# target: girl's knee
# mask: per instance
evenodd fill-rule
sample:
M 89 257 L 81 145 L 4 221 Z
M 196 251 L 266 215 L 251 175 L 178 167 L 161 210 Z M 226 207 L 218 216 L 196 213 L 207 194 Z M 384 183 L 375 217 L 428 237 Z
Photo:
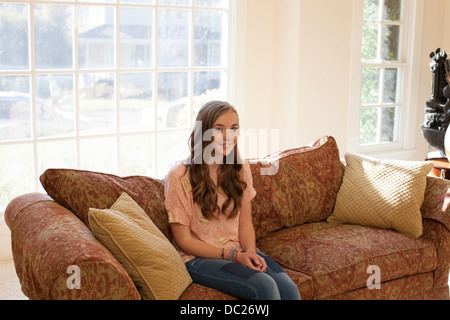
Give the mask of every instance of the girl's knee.
M 281 291 L 281 299 L 286 300 L 301 300 L 301 296 L 299 292 L 299 290 L 297 286 L 294 282 L 290 281 L 292 282 L 286 284 L 286 286 L 283 286 L 283 290 L 279 290 Z
M 265 273 L 260 272 L 256 278 L 254 283 L 253 292 L 254 296 L 250 299 L 259 300 L 281 300 L 280 292 L 278 286 L 276 282 L 272 277 Z

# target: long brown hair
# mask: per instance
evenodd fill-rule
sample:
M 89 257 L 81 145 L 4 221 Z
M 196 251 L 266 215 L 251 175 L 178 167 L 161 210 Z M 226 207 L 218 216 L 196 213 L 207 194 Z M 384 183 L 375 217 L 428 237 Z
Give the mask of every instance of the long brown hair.
M 227 102 L 219 101 L 212 101 L 205 104 L 198 113 L 196 121 L 196 125 L 189 138 L 190 156 L 186 163 L 186 169 L 189 173 L 190 183 L 192 188 L 193 198 L 194 202 L 200 205 L 204 218 L 209 220 L 217 218 L 219 214 L 224 214 L 230 205 L 233 204 L 233 208 L 228 216 L 228 220 L 236 217 L 240 209 L 243 192 L 247 185 L 241 178 L 239 174 L 242 168 L 242 161 L 238 151 L 237 144 L 229 155 L 224 157 L 219 169 L 219 175 L 216 187 L 210 176 L 208 164 L 203 159 L 205 149 L 212 141 L 206 141 L 202 138 L 204 133 L 212 128 L 219 117 L 230 110 L 237 114 L 236 109 Z M 217 203 L 218 196 L 216 190 L 220 187 L 228 198 L 220 209 Z

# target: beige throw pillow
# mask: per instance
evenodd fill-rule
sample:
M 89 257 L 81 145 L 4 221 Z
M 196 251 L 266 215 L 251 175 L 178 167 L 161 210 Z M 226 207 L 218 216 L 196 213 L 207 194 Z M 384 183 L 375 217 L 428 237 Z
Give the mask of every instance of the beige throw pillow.
M 89 225 L 96 238 L 114 255 L 131 277 L 143 299 L 160 300 L 174 300 L 179 298 L 192 281 L 190 276 L 178 252 L 151 220 L 145 212 L 129 195 L 123 193 L 110 209 L 89 209 Z
M 428 162 L 389 160 L 379 160 L 355 154 L 346 153 L 345 158 L 347 164 L 345 170 L 342 184 L 338 193 L 334 211 L 327 220 L 330 223 L 340 223 L 353 224 L 386 229 L 391 229 L 418 239 L 423 233 L 422 217 L 420 210 L 424 197 L 426 186 L 426 177 L 432 168 L 432 164 Z

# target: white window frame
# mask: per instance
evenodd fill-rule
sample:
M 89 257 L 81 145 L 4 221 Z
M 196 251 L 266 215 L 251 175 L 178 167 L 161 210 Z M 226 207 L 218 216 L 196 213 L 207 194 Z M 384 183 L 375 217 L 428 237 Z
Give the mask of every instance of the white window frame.
M 195 70 L 202 71 L 212 69 L 216 70 L 220 69 L 225 72 L 224 85 L 226 89 L 228 100 L 235 105 L 242 117 L 244 113 L 245 93 L 245 68 L 247 0 L 226 0 L 230 2 L 228 9 L 222 9 L 228 12 L 228 30 L 224 30 L 228 35 L 228 56 L 223 68 L 195 68 Z M 116 67 L 111 69 L 104 68 L 92 70 L 78 69 L 78 49 L 77 37 L 75 36 L 74 53 L 74 70 L 50 71 L 37 71 L 34 65 L 34 31 L 32 27 L 33 17 L 31 16 L 29 29 L 31 49 L 30 66 L 30 71 L 0 71 L 0 76 L 15 75 L 27 75 L 31 76 L 32 88 L 35 88 L 35 76 L 43 74 L 62 74 L 71 73 L 75 75 L 74 81 L 78 80 L 79 74 L 89 72 L 116 73 L 116 93 L 118 89 L 118 76 L 125 72 L 153 72 L 155 75 L 154 88 L 157 88 L 157 77 L 158 71 L 166 70 L 175 71 L 190 71 L 194 69 L 192 59 L 193 46 L 190 52 L 191 63 L 189 67 L 183 68 L 162 68 L 157 66 L 157 62 L 152 68 L 138 69 L 124 69 L 117 65 L 119 60 L 120 46 L 116 45 L 115 55 Z M 89 136 L 80 135 L 78 124 L 74 136 L 66 138 L 38 138 L 36 132 L 36 114 L 34 104 L 32 104 L 32 127 L 33 135 L 31 139 L 10 141 L 0 141 L 0 145 L 33 144 L 33 177 L 29 178 L 34 180 L 34 192 L 43 192 L 39 180 L 40 176 L 37 149 L 38 143 L 43 141 L 48 142 L 64 140 L 74 140 L 76 144 L 76 160 L 77 168 L 80 168 L 80 140 L 103 137 L 114 137 L 117 142 L 116 149 L 120 147 L 119 138 L 128 134 L 119 132 L 120 108 L 116 107 L 116 129 L 114 133 Z M 82 2 L 77 0 L 69 1 L 27 0 L 1 0 L 5 2 L 10 2 L 16 4 L 27 4 L 31 6 L 35 4 L 68 5 L 96 5 L 116 7 L 116 22 L 119 26 L 119 3 L 104 3 Z M 154 154 L 158 154 L 156 141 L 158 132 L 167 132 L 189 130 L 189 128 L 161 129 L 156 128 L 144 133 L 154 133 Z M 78 93 L 75 89 L 75 117 L 79 120 Z M 191 6 L 173 6 L 179 8 L 193 11 L 194 0 L 192 0 Z M 120 171 L 118 164 L 120 156 L 120 150 L 116 151 L 116 170 Z M 36 101 L 36 89 L 31 91 L 32 101 Z M 0 208 L 0 221 L 4 219 L 3 214 L 4 208 Z M 192 91 L 192 72 L 189 89 Z M 119 35 L 115 34 L 116 40 L 119 44 Z M 157 47 L 155 47 L 156 56 L 153 58 L 157 61 Z M 157 4 L 153 7 L 158 10 L 159 5 Z M 128 7 L 134 6 L 130 4 L 123 4 Z M 157 164 L 157 159 L 154 155 L 155 165 Z M 116 104 L 118 99 L 116 94 Z M 190 119 L 191 124 L 194 119 Z M 193 94 L 189 93 L 190 98 Z
M 411 158 L 415 145 L 415 138 L 418 104 L 421 103 L 417 94 L 419 87 L 419 79 L 411 75 L 420 74 L 421 50 L 424 0 L 405 0 L 404 17 L 406 21 L 402 31 L 401 40 L 400 62 L 393 62 L 381 61 L 373 64 L 361 61 L 362 56 L 363 16 L 364 0 L 355 0 L 353 7 L 353 30 L 352 53 L 352 62 L 350 92 L 350 102 L 348 120 L 348 152 L 358 153 L 389 158 Z M 360 120 L 362 104 L 361 98 L 362 82 L 362 69 L 369 66 L 380 67 L 403 67 L 403 84 L 399 87 L 402 96 L 399 109 L 398 140 L 394 142 L 371 145 L 359 145 L 360 129 Z

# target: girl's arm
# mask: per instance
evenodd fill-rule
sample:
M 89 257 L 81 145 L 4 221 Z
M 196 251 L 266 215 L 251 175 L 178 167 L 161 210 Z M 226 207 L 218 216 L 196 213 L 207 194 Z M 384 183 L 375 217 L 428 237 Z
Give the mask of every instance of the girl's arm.
M 252 253 L 256 253 L 256 246 L 255 233 L 252 221 L 251 214 L 251 202 L 249 202 L 242 206 L 240 210 L 239 221 L 239 240 L 242 247 L 246 252 Z
M 222 249 L 213 246 L 200 240 L 194 238 L 191 234 L 190 228 L 181 224 L 177 223 L 172 223 L 170 224 L 173 236 L 178 246 L 184 252 L 189 255 L 192 255 L 197 257 L 213 259 L 222 259 Z M 226 258 L 231 250 L 224 250 L 224 257 Z
M 239 253 L 237 260 L 238 263 L 253 269 L 264 272 L 266 271 L 267 265 L 264 259 L 256 253 L 256 240 L 255 233 L 252 221 L 251 212 L 251 201 L 241 207 L 239 218 L 239 240 L 241 245 L 245 252 L 243 253 Z

